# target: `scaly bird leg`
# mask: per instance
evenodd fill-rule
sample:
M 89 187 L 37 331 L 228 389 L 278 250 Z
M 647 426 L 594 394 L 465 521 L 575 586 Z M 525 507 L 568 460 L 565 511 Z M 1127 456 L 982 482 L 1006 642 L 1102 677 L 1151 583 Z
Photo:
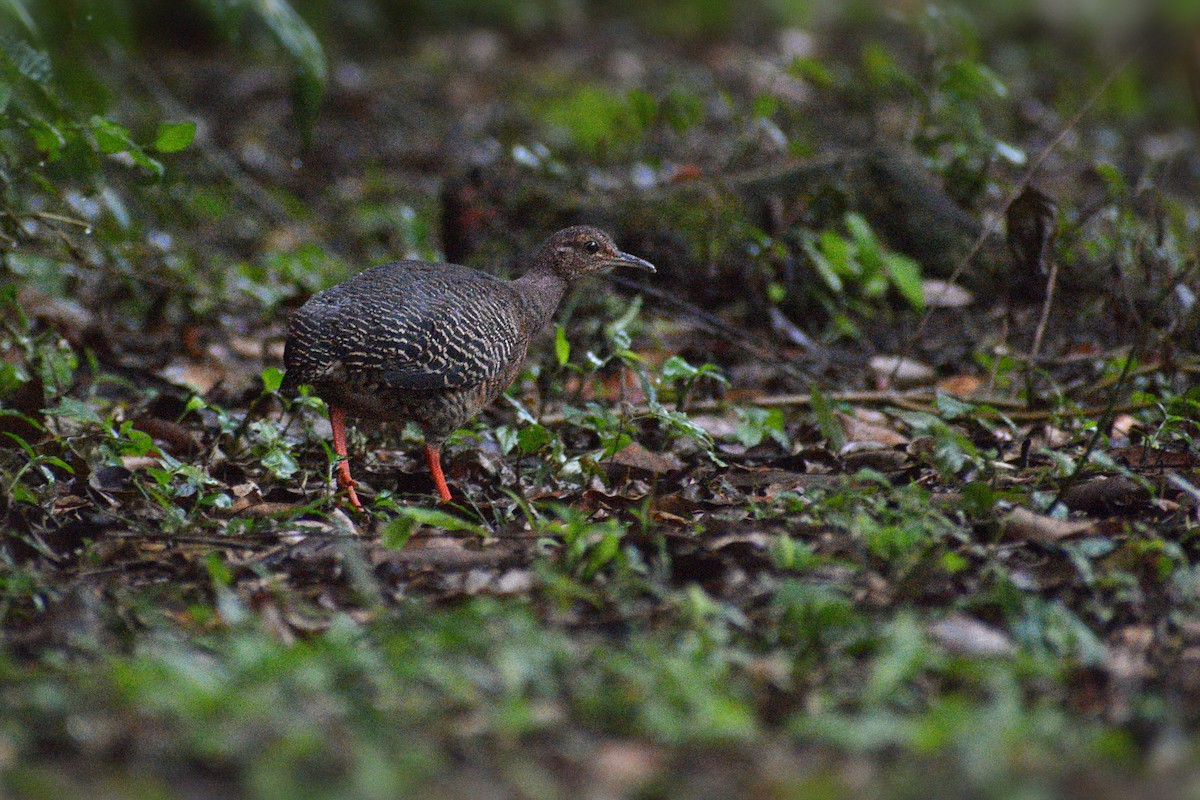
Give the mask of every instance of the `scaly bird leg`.
M 446 482 L 440 461 L 440 453 L 438 448 L 427 443 L 424 448 L 428 465 L 440 497 L 443 502 L 448 502 L 453 499 Z
M 348 459 L 344 409 L 337 405 L 329 404 L 329 417 L 332 429 L 335 453 L 341 458 L 336 467 L 336 477 L 339 488 L 346 493 L 354 509 L 362 514 L 366 512 L 358 498 L 354 488 L 358 483 L 352 479 Z

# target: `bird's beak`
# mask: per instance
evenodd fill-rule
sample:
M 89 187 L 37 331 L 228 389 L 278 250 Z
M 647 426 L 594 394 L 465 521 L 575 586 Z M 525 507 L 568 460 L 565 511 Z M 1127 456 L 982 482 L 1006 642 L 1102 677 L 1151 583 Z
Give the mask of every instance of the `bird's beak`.
M 656 269 L 654 265 L 647 261 L 631 254 L 618 251 L 617 256 L 609 262 L 611 267 L 631 267 L 652 273 L 656 273 Z

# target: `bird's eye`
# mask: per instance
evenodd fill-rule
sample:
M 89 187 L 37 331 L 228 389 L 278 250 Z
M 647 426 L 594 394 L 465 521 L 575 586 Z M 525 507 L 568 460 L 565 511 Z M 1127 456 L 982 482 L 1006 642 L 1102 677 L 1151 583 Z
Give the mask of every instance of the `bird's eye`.
M 585 244 L 584 248 L 588 253 L 595 254 L 600 250 L 600 246 L 598 242 L 594 240 L 590 240 Z

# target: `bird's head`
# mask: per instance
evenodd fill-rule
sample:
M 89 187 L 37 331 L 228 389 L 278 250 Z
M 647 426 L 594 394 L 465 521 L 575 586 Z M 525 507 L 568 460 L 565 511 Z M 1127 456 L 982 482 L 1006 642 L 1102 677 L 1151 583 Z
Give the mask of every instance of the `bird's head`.
M 604 272 L 617 267 L 631 267 L 654 273 L 656 268 L 645 260 L 619 250 L 611 237 L 601 230 L 591 226 L 576 226 L 560 230 L 552 235 L 543 245 L 536 259 L 537 268 L 549 270 L 564 280 L 571 281 L 588 274 Z

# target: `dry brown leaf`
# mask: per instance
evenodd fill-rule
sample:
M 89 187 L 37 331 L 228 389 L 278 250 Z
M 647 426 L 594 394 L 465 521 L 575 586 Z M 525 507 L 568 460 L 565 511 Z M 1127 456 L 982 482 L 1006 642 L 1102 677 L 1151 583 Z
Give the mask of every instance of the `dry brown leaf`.
M 1112 429 L 1115 434 L 1128 437 L 1132 431 L 1140 428 L 1141 424 L 1136 418 L 1129 414 L 1120 414 L 1113 421 Z
M 617 465 L 655 474 L 662 474 L 680 470 L 684 466 L 682 461 L 672 453 L 656 453 L 648 450 L 635 440 L 618 452 L 612 458 L 612 462 Z
M 55 513 L 62 513 L 89 506 L 89 500 L 76 495 L 66 495 L 57 497 L 53 501 L 52 506 Z
M 846 414 L 839 414 L 839 418 L 847 443 L 866 442 L 879 444 L 889 447 L 902 446 L 908 443 L 909 439 L 893 429 L 884 425 L 874 424 Z
M 232 514 L 257 518 L 273 518 L 293 512 L 305 505 L 279 502 L 264 502 L 244 503 L 240 500 L 234 503 L 231 509 Z
M 1097 532 L 1097 523 L 1093 520 L 1064 520 L 1036 513 L 1023 507 L 1018 506 L 1005 515 L 1000 522 L 1003 538 L 1050 544 L 1069 539 L 1091 535 Z
M 173 453 L 184 454 L 190 454 L 200 450 L 200 445 L 192 431 L 180 424 L 173 421 L 150 416 L 143 416 L 133 420 L 132 424 L 134 428 L 147 434 L 157 441 L 165 445 L 167 450 Z
M 173 383 L 187 387 L 202 395 L 206 394 L 228 377 L 225 370 L 212 364 L 191 362 L 175 362 L 162 369 L 159 376 Z
M 965 398 L 974 395 L 983 383 L 983 379 L 977 376 L 964 374 L 952 376 L 938 380 L 936 385 L 939 390 L 946 393 Z
M 849 442 L 839 453 L 847 470 L 852 472 L 867 468 L 886 473 L 898 471 L 909 465 L 909 457 L 907 453 L 878 443 L 868 442 Z
M 1150 493 L 1143 485 L 1132 479 L 1122 476 L 1092 478 L 1072 486 L 1063 496 L 1063 503 L 1072 510 L 1098 514 L 1106 514 L 1127 512 L 1141 506 L 1150 501 Z
M 661 770 L 662 757 L 660 751 L 650 745 L 635 740 L 619 741 L 615 740 L 604 743 L 597 749 L 592 761 L 589 783 L 594 791 L 594 796 L 603 797 L 631 796 L 653 776 Z

